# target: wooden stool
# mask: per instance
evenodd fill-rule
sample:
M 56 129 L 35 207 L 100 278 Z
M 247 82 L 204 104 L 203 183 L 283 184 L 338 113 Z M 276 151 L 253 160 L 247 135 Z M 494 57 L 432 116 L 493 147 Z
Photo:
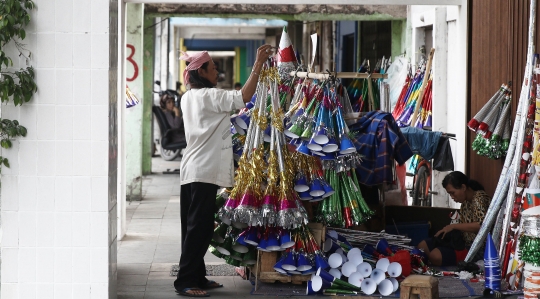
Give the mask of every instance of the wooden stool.
M 438 282 L 437 278 L 431 276 L 417 275 L 410 275 L 401 283 L 400 292 L 400 299 L 406 299 L 419 297 L 421 299 L 432 299 L 439 298 Z

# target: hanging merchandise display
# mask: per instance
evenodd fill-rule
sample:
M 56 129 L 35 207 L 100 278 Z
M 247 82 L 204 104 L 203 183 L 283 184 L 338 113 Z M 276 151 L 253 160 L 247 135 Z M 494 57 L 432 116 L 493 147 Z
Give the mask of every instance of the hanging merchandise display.
M 468 128 L 477 133 L 476 137 L 472 145 L 473 150 L 478 154 L 493 159 L 500 159 L 505 156 L 508 150 L 510 126 L 511 94 L 511 88 L 504 83 L 493 96 L 468 123 Z
M 519 254 L 515 252 L 517 243 L 515 237 L 519 235 L 519 228 L 521 209 L 521 194 L 527 183 L 527 174 L 522 170 L 526 170 L 531 157 L 530 152 L 532 148 L 531 139 L 528 135 L 532 134 L 532 128 L 527 125 L 533 122 L 534 104 L 531 115 L 531 90 L 532 76 L 535 57 L 533 54 L 536 16 L 536 1 L 530 1 L 527 59 L 518 107 L 508 150 L 502 172 L 489 208 L 486 214 L 479 231 L 468 252 L 465 261 L 470 262 L 482 246 L 488 233 L 493 227 L 493 242 L 497 245 L 503 267 L 508 264 L 507 268 L 512 269 L 514 264 L 519 264 L 517 258 Z M 515 279 L 515 283 L 509 286 L 513 288 L 520 284 L 520 279 Z M 502 271 L 502 275 L 508 277 L 507 271 Z M 499 208 L 505 202 L 504 209 Z M 515 277 L 521 271 L 517 270 Z
M 138 104 L 139 102 L 138 98 L 136 96 L 130 89 L 126 84 L 126 108 L 129 108 L 134 106 Z
M 350 170 L 355 168 L 360 160 L 343 117 L 344 110 L 352 111 L 350 102 L 343 103 L 339 91 L 345 89 L 334 80 L 302 80 L 290 71 L 296 67 L 291 42 L 282 42 L 276 55 L 262 68 L 255 96 L 242 112 L 231 117 L 231 130 L 234 154 L 237 165 L 234 187 L 224 194 L 225 199 L 216 215 L 220 225 L 216 230 L 212 252 L 234 265 L 246 260 L 246 256 L 256 248 L 263 251 L 285 251 L 280 260 L 284 266 L 276 267 L 276 271 L 292 274 L 303 274 L 319 263 L 324 263 L 326 258 L 319 256 L 321 251 L 307 227 L 308 214 L 304 206 L 319 202 L 319 206 L 327 206 L 335 201 L 328 199 L 334 194 L 339 194 L 340 209 L 341 226 L 357 225 L 367 220 L 373 213 L 367 206 L 360 193 L 355 173 L 351 175 Z M 322 213 L 314 216 L 318 219 L 329 219 L 325 214 L 328 209 L 313 209 Z M 285 30 L 282 38 L 289 39 Z
M 382 77 L 376 78 L 369 76 L 366 78 L 355 78 L 347 87 L 347 93 L 351 103 L 354 112 L 364 112 L 378 110 L 389 111 L 390 107 L 389 91 L 389 87 L 387 83 L 385 83 Z M 391 63 L 391 59 L 387 59 L 384 57 L 378 61 L 372 71 L 368 60 L 364 60 L 358 70 L 358 73 L 379 74 L 385 74 Z
M 434 54 L 434 48 L 430 52 L 430 53 L 427 61 L 421 61 L 414 77 L 409 74 L 406 80 L 399 98 L 392 113 L 393 116 L 400 127 L 408 126 L 412 126 L 421 128 L 426 127 L 431 127 L 432 123 L 432 84 L 431 67 Z

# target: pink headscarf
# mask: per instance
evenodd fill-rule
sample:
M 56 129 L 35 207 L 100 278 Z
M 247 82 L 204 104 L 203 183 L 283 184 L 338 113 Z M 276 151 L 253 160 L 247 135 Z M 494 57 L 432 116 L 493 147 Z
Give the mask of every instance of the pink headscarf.
M 189 66 L 188 64 L 185 69 L 183 74 L 184 76 L 184 84 L 187 86 L 189 83 L 189 71 L 198 69 L 205 63 L 211 60 L 211 58 L 208 53 L 207 51 L 203 51 L 191 55 L 185 52 L 181 52 L 182 56 L 181 55 L 180 59 L 189 62 Z

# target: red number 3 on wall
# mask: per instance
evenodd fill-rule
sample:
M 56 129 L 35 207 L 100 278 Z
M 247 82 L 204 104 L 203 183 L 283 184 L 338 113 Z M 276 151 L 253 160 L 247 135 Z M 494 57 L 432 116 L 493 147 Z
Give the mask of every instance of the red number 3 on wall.
M 126 44 L 127 48 L 131 49 L 131 53 L 130 54 L 127 58 L 127 62 L 128 61 L 133 65 L 134 73 L 133 71 L 133 76 L 130 78 L 126 78 L 126 81 L 130 82 L 135 80 L 138 76 L 139 69 L 138 68 L 137 62 L 133 60 L 133 57 L 135 53 L 135 48 L 133 45 L 129 44 Z

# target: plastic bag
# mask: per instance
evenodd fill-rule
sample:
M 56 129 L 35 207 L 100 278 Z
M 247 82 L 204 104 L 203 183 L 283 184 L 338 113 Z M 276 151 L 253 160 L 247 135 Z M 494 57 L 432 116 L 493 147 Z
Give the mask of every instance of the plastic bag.
M 386 72 L 388 76 L 384 81 L 384 82 L 389 84 L 390 88 L 389 92 L 390 102 L 390 106 L 393 111 L 393 107 L 394 108 L 403 88 L 407 75 L 408 67 L 407 69 L 408 61 L 405 57 L 397 57 L 393 62 Z
M 454 164 L 452 152 L 450 145 L 449 138 L 445 136 L 441 136 L 439 140 L 438 146 L 435 154 L 433 159 L 433 169 L 439 171 L 454 171 Z

